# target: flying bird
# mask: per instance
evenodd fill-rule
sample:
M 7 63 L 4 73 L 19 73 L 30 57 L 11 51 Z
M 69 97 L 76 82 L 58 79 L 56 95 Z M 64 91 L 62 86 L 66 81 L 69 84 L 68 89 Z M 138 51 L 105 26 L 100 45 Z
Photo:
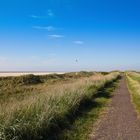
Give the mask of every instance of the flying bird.
M 75 61 L 77 64 L 78 60 L 78 59 L 76 59 Z

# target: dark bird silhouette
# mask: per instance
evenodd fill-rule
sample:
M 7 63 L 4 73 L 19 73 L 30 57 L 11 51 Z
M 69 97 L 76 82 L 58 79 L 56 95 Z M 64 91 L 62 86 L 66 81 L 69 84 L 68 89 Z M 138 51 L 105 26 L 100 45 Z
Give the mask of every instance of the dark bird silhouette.
M 77 64 L 78 60 L 78 59 L 76 59 L 75 61 Z

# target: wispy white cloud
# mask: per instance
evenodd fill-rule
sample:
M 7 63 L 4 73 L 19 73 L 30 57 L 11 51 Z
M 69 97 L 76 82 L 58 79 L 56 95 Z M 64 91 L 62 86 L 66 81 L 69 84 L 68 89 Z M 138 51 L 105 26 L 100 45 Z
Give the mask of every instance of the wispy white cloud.
M 31 18 L 38 18 L 39 16 L 34 15 L 30 15 Z
M 47 16 L 43 16 L 35 15 L 30 15 L 29 17 L 36 19 L 42 19 L 49 18 Z
M 47 15 L 50 17 L 54 17 L 54 14 L 52 10 L 50 9 L 47 10 Z
M 42 30 L 52 31 L 56 30 L 56 28 L 52 26 L 34 26 L 31 28 Z
M 46 13 L 44 15 L 38 14 L 39 15 L 34 14 L 28 16 L 35 19 L 42 19 L 51 18 L 55 16 L 55 15 L 51 9 L 48 9 Z
M 84 42 L 79 40 L 75 40 L 77 41 L 74 41 L 74 43 L 80 45 L 84 44 Z
M 57 34 L 51 34 L 53 35 L 48 35 L 49 38 L 56 39 L 63 38 L 65 36 Z

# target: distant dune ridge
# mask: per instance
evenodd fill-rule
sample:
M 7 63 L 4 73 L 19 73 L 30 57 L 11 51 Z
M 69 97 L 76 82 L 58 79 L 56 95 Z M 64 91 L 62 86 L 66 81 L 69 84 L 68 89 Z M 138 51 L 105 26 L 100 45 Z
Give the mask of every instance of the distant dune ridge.
M 42 75 L 55 74 L 63 74 L 66 72 L 0 72 L 0 77 L 4 77 L 15 76 L 19 76 L 31 74 L 36 75 Z

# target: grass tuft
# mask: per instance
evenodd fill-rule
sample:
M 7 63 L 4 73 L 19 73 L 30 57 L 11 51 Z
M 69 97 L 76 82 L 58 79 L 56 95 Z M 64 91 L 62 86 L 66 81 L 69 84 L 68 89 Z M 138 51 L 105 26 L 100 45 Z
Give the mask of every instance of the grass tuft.
M 139 74 L 135 72 L 128 72 L 127 74 L 126 72 L 127 78 L 128 87 L 132 96 L 131 95 L 132 99 L 132 100 L 138 112 L 140 113 L 140 74 Z
M 64 84 L 55 84 L 47 88 L 46 87 L 43 83 L 40 83 L 42 88 L 45 87 L 45 90 L 39 94 L 32 94 L 26 97 L 24 93 L 22 98 L 17 98 L 13 97 L 18 95 L 17 94 L 8 99 L 6 99 L 0 102 L 0 139 L 7 140 L 35 140 L 46 139 L 53 140 L 58 138 L 58 135 L 73 123 L 77 117 L 83 115 L 82 110 L 89 108 L 92 104 L 92 100 L 98 97 L 101 93 L 98 94 L 99 91 L 117 78 L 118 78 L 119 74 L 118 72 L 114 72 L 106 75 L 98 74 L 94 74 L 93 76 L 89 76 L 83 77 L 78 79 L 73 82 Z M 36 91 L 34 90 L 29 92 L 31 93 Z M 31 84 L 30 88 L 34 86 Z M 29 82 L 31 77 L 29 76 Z M 20 85 L 18 88 L 21 89 Z M 19 96 L 21 96 L 22 92 Z M 34 82 L 34 75 L 33 80 Z M 103 98 L 102 101 L 103 103 Z

